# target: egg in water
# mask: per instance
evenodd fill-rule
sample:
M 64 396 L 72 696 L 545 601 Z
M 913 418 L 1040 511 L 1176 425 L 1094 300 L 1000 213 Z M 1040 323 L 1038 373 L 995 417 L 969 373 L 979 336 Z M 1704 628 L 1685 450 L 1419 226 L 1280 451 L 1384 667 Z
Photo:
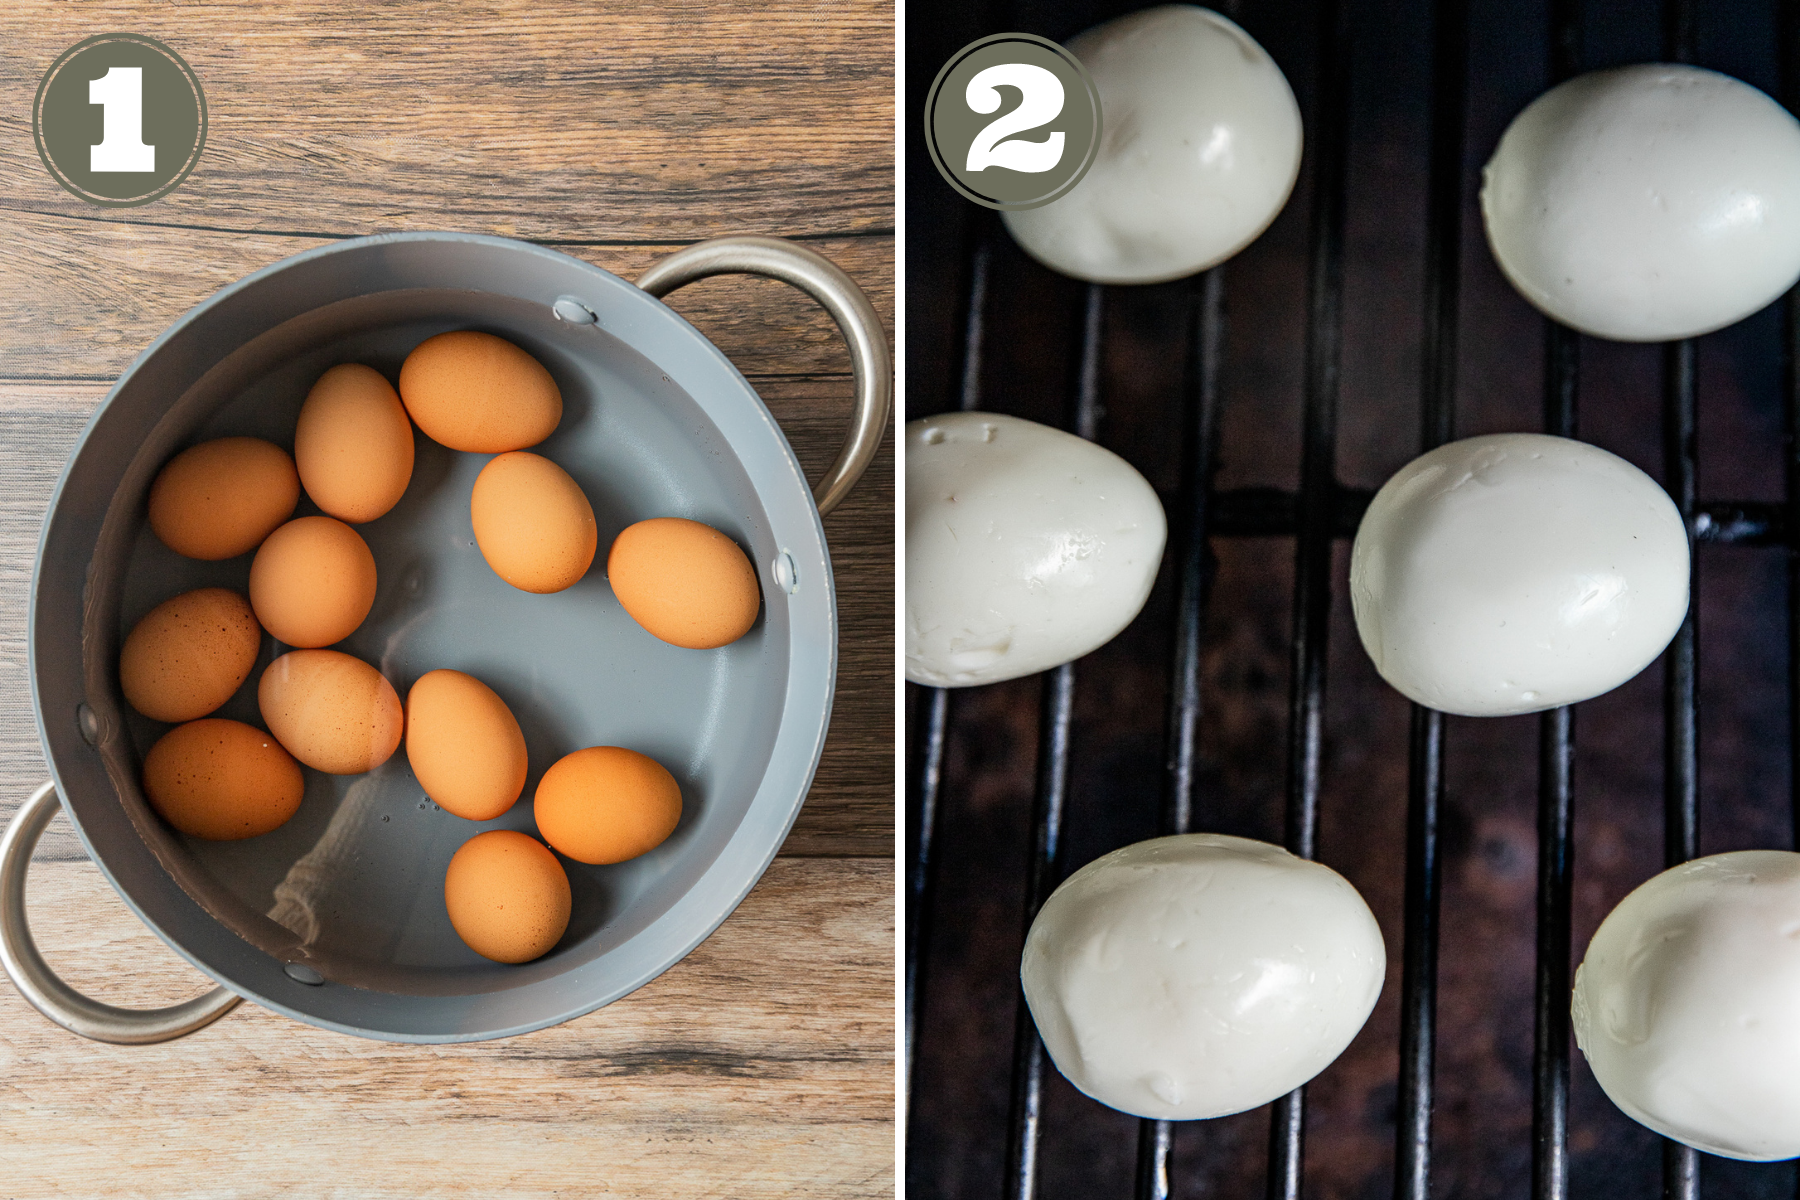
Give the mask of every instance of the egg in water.
M 178 454 L 163 467 L 151 484 L 147 514 L 152 530 L 167 547 L 184 556 L 209 561 L 229 559 L 251 551 L 292 514 L 300 497 L 300 480 L 293 461 L 285 450 L 265 440 L 247 437 L 226 437 L 200 443 Z
M 120 658 L 120 683 L 126 699 L 137 711 L 155 720 L 175 723 L 197 720 L 224 705 L 248 677 L 260 650 L 262 631 L 246 598 L 226 588 L 202 588 L 171 598 L 151 610 L 133 628 L 124 641 Z
M 666 768 L 644 754 L 620 747 L 602 746 L 575 751 L 553 764 L 540 781 L 534 797 L 534 812 L 539 832 L 554 849 L 574 860 L 591 864 L 611 864 L 634 858 L 662 845 L 678 825 L 683 805 L 678 783 Z
M 1379 928 L 1357 889 L 1331 869 L 1269 844 L 1217 834 L 1190 834 L 1144 841 L 1103 856 L 1077 871 L 1050 896 L 1029 928 L 1019 972 L 1027 1003 L 1052 1061 L 1076 1088 L 1104 1104 L 1139 1117 L 1180 1120 L 1218 1117 L 1263 1105 L 1306 1083 L 1333 1062 L 1361 1029 L 1381 992 L 1387 959 Z
M 1087 69 L 1099 93 L 1102 112 L 1102 142 L 1088 173 L 1066 194 L 1043 206 L 1001 214 L 1012 236 L 1030 255 L 1059 272 L 1094 283 L 1141 284 L 1181 278 L 1222 262 L 1256 239 L 1283 208 L 1298 176 L 1303 131 L 1298 105 L 1281 69 L 1247 33 L 1219 13 L 1189 5 L 1173 4 L 1149 8 L 1103 23 L 1073 38 L 1067 47 Z
M 403 707 L 394 688 L 374 667 L 350 655 L 329 649 L 300 649 L 276 658 L 264 671 L 257 690 L 261 716 L 281 745 L 303 764 L 331 774 L 359 774 L 385 762 L 400 745 L 404 723 Z
M 309 392 L 297 419 L 294 458 L 306 494 L 328 515 L 355 525 L 372 521 L 389 512 L 402 497 L 410 481 L 414 463 L 413 426 L 396 391 L 378 371 L 360 364 L 341 364 L 326 371 Z
M 262 835 L 281 826 L 296 812 L 303 798 L 304 782 L 300 767 L 271 735 L 235 720 L 208 718 L 176 726 L 155 743 L 145 759 L 142 781 L 152 807 L 179 832 L 207 840 L 235 840 Z
M 312 516 L 289 521 L 269 535 L 253 558 L 249 580 L 250 601 L 263 627 L 279 641 L 290 646 L 315 649 L 344 640 L 360 626 L 372 608 L 377 590 L 377 566 L 368 545 L 354 529 L 332 517 Z
M 726 535 L 700 522 L 678 518 L 655 518 L 634 523 L 619 534 L 608 553 L 607 578 L 621 605 L 639 626 L 664 642 L 691 649 L 714 649 L 738 640 L 754 625 L 761 603 L 756 573 L 742 549 Z
M 1349 591 L 1361 642 L 1384 680 L 1418 704 L 1458 715 L 1499 716 L 1547 710 L 1600 695 L 1631 679 L 1659 655 L 1683 623 L 1689 600 L 1689 548 L 1684 521 L 1663 488 L 1635 466 L 1593 445 L 1541 434 L 1497 434 L 1451 442 L 1415 459 L 1381 486 L 1358 528 L 1351 555 Z
M 471 523 L 480 552 L 496 574 L 518 589 L 541 594 L 562 591 L 580 580 L 591 566 L 599 541 L 593 509 L 584 492 L 569 474 L 547 458 L 524 451 L 495 456 L 478 474 L 470 496 Z
M 483 453 L 500 453 L 528 448 L 546 439 L 560 422 L 563 405 L 560 391 L 547 369 L 526 351 L 500 337 L 476 331 L 451 331 L 425 340 L 408 355 L 400 372 L 399 393 L 408 413 L 426 435 L 451 449 Z
M 524 735 L 512 711 L 492 689 L 475 677 L 455 670 L 438 669 L 421 676 L 408 692 L 405 709 L 407 759 L 418 782 L 434 803 L 457 816 L 474 821 L 492 820 L 508 811 L 522 793 L 527 777 L 528 757 Z
M 572 890 L 562 865 L 549 849 L 524 833 L 508 830 L 491 830 L 469 840 L 452 856 L 443 882 L 446 910 L 457 935 L 476 953 L 496 962 L 515 964 L 537 959 L 553 948 L 567 928 L 572 909 Z

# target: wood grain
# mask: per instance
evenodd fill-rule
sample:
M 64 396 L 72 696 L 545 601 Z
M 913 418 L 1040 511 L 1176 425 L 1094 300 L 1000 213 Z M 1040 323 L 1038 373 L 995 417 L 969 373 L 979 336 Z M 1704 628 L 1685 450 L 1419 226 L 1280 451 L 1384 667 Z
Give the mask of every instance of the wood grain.
M 191 307 L 251 272 L 334 239 L 275 235 L 250 235 L 97 222 L 0 210 L 8 236 L 0 239 L 0 377 L 114 379 L 137 353 Z M 744 373 L 756 375 L 841 373 L 849 370 L 848 354 L 835 325 L 823 309 L 797 290 L 775 281 L 722 276 L 697 282 L 671 295 L 669 302 L 721 348 Z M 893 238 L 810 238 L 805 244 L 839 264 L 870 296 L 891 335 L 893 320 Z M 675 243 L 626 247 L 566 243 L 556 248 L 632 280 L 675 247 Z M 733 232 L 764 233 L 767 226 L 748 224 Z
M 881 856 L 893 854 L 892 748 L 893 744 L 893 464 L 891 436 L 861 484 L 825 522 L 839 595 L 839 679 L 830 731 L 814 787 L 782 851 L 787 854 Z M 0 820 L 8 819 L 31 789 L 47 777 L 31 703 L 25 635 L 32 564 L 43 517 L 62 464 L 108 384 L 0 381 Z M 789 437 L 810 478 L 817 479 L 837 453 L 850 409 L 850 378 L 773 376 L 753 381 Z M 40 844 L 39 856 L 47 861 L 86 857 L 74 834 L 59 824 Z
M 13 209 L 93 217 L 97 211 L 59 189 L 36 159 L 29 125 L 37 80 L 63 50 L 87 34 L 120 28 L 165 40 L 193 67 L 207 93 L 208 144 L 190 180 L 151 209 L 101 215 L 97 220 L 189 225 L 246 232 L 303 231 L 340 237 L 372 229 L 466 228 L 532 238 L 650 241 L 695 240 L 730 232 L 788 234 L 893 228 L 893 6 L 885 3 L 794 0 L 769 5 L 688 3 L 595 5 L 568 0 L 507 0 L 479 5 L 442 0 L 358 4 L 352 18 L 341 4 L 311 0 L 272 6 L 249 0 L 198 4 L 84 3 L 78 15 L 52 0 L 10 6 L 7 51 L 0 61 L 0 201 Z
M 149 1047 L 105 1047 L 68 1034 L 39 1017 L 10 989 L 0 987 L 0 1190 L 13 1199 L 77 1194 L 116 1197 L 508 1197 L 589 1196 L 878 1197 L 892 1195 L 893 864 L 883 860 L 778 860 L 736 913 L 690 956 L 635 994 L 562 1026 L 503 1041 L 436 1047 L 378 1043 L 327 1033 L 245 1004 L 189 1039 Z M 163 1005 L 202 991 L 205 981 L 135 920 L 88 862 L 34 866 L 27 913 L 54 966 L 76 985 L 116 1004 Z

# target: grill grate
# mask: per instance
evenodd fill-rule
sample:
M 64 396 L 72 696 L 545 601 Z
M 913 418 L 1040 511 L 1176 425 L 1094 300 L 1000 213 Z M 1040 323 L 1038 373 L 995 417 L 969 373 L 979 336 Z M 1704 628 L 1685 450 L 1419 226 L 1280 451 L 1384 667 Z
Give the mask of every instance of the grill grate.
M 1298 489 L 1213 487 L 1220 446 L 1227 267 L 1207 272 L 1164 294 L 1183 309 L 1185 377 L 1180 396 L 1182 462 L 1166 560 L 1175 588 L 1164 782 L 1158 832 L 1185 832 L 1199 824 L 1203 629 L 1215 569 L 1212 538 L 1284 536 L 1295 541 L 1284 839 L 1293 853 L 1313 858 L 1318 847 L 1334 543 L 1351 536 L 1372 493 L 1338 484 L 1336 471 L 1351 138 L 1351 40 L 1359 17 L 1347 0 L 1325 0 L 1313 7 L 1318 52 L 1306 130 L 1312 172 Z M 1535 982 L 1530 1179 L 1534 1199 L 1570 1195 L 1570 979 L 1576 712 L 1564 707 L 1539 716 Z M 1422 1200 L 1431 1194 L 1445 735 L 1444 715 L 1414 705 L 1410 724 L 1394 1176 L 1394 1195 Z M 1421 344 L 1421 452 L 1454 438 L 1466 181 L 1465 134 L 1471 15 L 1464 0 L 1436 0 L 1429 13 L 1431 78 Z M 1787 531 L 1800 528 L 1800 303 L 1788 298 L 1783 329 L 1786 502 L 1697 500 L 1699 351 L 1695 341 L 1668 344 L 1662 357 L 1663 478 L 1698 543 L 1787 548 L 1790 754 L 1800 740 L 1800 554 Z M 932 1086 L 918 1076 L 918 1015 L 928 1002 L 939 824 L 947 805 L 945 754 L 956 729 L 957 693 L 913 688 L 914 737 L 909 764 L 905 1066 L 910 1094 Z M 1664 858 L 1671 865 L 1699 854 L 1699 557 L 1691 612 L 1664 658 Z M 1045 674 L 1023 914 L 1025 928 L 1066 870 L 1063 849 L 1077 685 L 1091 668 L 1085 659 Z M 1036 1196 L 1046 1062 L 1021 996 L 1016 1008 L 1005 1192 L 1013 1200 Z M 981 408 L 1000 228 L 983 214 L 971 234 L 957 404 L 915 397 L 915 417 L 940 407 Z M 1107 289 L 1089 284 L 1081 292 L 1072 429 L 1090 440 L 1100 432 Z M 1582 338 L 1545 320 L 1542 426 L 1548 432 L 1577 437 Z M 1306 1088 L 1271 1105 L 1266 1194 L 1284 1200 L 1302 1196 Z M 1551 84 L 1582 70 L 1583 14 L 1576 0 L 1549 0 L 1543 51 Z M 1174 1195 L 1170 1122 L 1139 1121 L 1134 1193 L 1158 1200 Z M 1660 11 L 1663 56 L 1696 62 L 1696 11 L 1692 0 L 1669 0 Z M 1785 100 L 1800 84 L 1800 0 L 1782 0 L 1778 19 Z M 1700 1156 L 1683 1146 L 1663 1143 L 1663 1195 L 1699 1196 Z M 1029 15 L 990 16 L 988 28 L 1038 28 Z M 1795 828 L 1800 831 L 1800 769 L 1792 772 Z

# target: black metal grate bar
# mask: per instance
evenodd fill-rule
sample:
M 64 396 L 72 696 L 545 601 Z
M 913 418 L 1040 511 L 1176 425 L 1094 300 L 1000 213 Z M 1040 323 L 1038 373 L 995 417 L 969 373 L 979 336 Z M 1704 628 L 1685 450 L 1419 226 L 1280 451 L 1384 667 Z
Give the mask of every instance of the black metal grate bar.
M 1326 648 L 1330 609 L 1336 424 L 1340 376 L 1352 30 L 1348 3 L 1328 0 L 1320 6 L 1317 61 L 1319 81 L 1311 127 L 1317 130 L 1313 186 L 1301 468 L 1295 562 L 1294 633 L 1290 673 L 1290 717 L 1285 842 L 1291 852 L 1308 859 L 1315 856 L 1322 757 Z M 1270 1200 L 1299 1200 L 1303 1162 L 1304 1092 L 1304 1086 L 1273 1102 L 1267 1192 Z
M 1402 979 L 1400 1066 L 1396 1137 L 1395 1195 L 1402 1200 L 1424 1200 L 1430 1193 L 1431 1124 L 1434 1088 L 1439 892 L 1438 822 L 1444 790 L 1444 715 L 1416 704 L 1412 706 L 1409 752 L 1408 827 Z M 1434 7 L 1432 126 L 1426 225 L 1421 450 L 1431 450 L 1454 438 L 1462 200 L 1462 162 L 1467 46 L 1467 15 L 1464 0 L 1439 0 Z
M 924 992 L 925 952 L 927 948 L 934 876 L 932 850 L 941 789 L 943 760 L 949 724 L 949 689 L 928 689 L 926 722 L 917 755 L 916 789 L 910 809 L 909 833 L 913 841 L 908 859 L 906 959 L 904 1005 L 904 1077 L 909 1100 L 912 1092 L 916 1026 Z M 958 406 L 961 411 L 974 411 L 979 405 L 981 364 L 985 347 L 988 282 L 993 250 L 988 221 L 979 221 L 972 254 L 969 293 L 964 327 L 963 354 Z
M 1032 846 L 1024 920 L 1026 933 L 1058 880 L 1058 863 L 1068 779 L 1068 763 L 1074 692 L 1074 666 L 1070 662 L 1048 673 L 1040 735 L 1037 790 L 1032 823 Z M 1032 1200 L 1035 1193 L 1037 1149 L 1040 1129 L 1044 1047 L 1022 994 L 1016 1010 L 1008 1190 L 1010 1200 Z M 1105 290 L 1097 284 L 1087 288 L 1080 348 L 1075 431 L 1091 441 L 1097 435 L 1100 416 L 1099 388 Z
M 1189 290 L 1189 319 L 1182 474 L 1183 489 L 1177 514 L 1177 536 L 1180 570 L 1167 740 L 1166 787 L 1159 831 L 1164 835 L 1187 833 L 1192 828 L 1202 706 L 1201 657 L 1205 606 L 1213 573 L 1208 537 L 1209 504 L 1216 457 L 1219 399 L 1218 373 L 1223 337 L 1224 311 L 1222 271 L 1214 269 L 1197 276 Z M 1169 1200 L 1172 1126 L 1167 1120 L 1140 1120 L 1136 1200 Z
M 1532 1200 L 1566 1200 L 1569 1194 L 1568 1125 L 1570 1067 L 1571 843 L 1574 798 L 1575 708 L 1569 705 L 1540 715 L 1539 740 L 1536 967 L 1534 1004 Z M 1544 431 L 1556 436 L 1574 438 L 1578 435 L 1580 336 L 1574 330 L 1545 319 Z M 1552 0 L 1549 13 L 1549 83 L 1553 86 L 1574 77 L 1581 70 L 1582 32 L 1579 0 Z
M 1698 721 L 1696 615 L 1699 575 L 1697 558 L 1691 567 L 1689 611 L 1665 655 L 1665 709 L 1664 784 L 1665 862 L 1672 866 L 1698 855 Z M 1695 490 L 1696 342 L 1686 340 L 1666 344 L 1664 360 L 1664 430 L 1665 484 L 1691 528 Z M 1698 1151 L 1671 1141 L 1664 1141 L 1664 1200 L 1697 1200 L 1699 1193 Z
M 941 788 L 943 759 L 949 721 L 949 690 L 930 688 L 926 702 L 927 712 L 919 751 L 915 757 L 919 764 L 911 827 L 914 841 L 908 861 L 907 926 L 905 992 L 905 1078 L 910 1096 L 913 1077 L 916 1019 L 922 992 L 924 960 L 932 887 L 932 843 Z

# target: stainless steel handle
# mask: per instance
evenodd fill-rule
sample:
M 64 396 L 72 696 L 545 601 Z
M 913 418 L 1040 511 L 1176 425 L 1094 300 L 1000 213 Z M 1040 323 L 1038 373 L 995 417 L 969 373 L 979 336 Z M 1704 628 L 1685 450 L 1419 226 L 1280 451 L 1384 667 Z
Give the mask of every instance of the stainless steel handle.
M 837 266 L 812 250 L 780 238 L 743 236 L 716 239 L 687 247 L 660 260 L 639 278 L 636 285 L 658 298 L 698 279 L 721 274 L 753 274 L 782 280 L 809 294 L 830 312 L 849 344 L 857 393 L 851 428 L 836 460 L 812 491 L 821 515 L 829 513 L 855 485 L 878 450 L 890 414 L 893 383 L 891 354 L 879 319 L 863 291 Z
M 117 1044 L 148 1044 L 170 1040 L 204 1027 L 236 1006 L 242 998 L 220 987 L 190 1001 L 167 1008 L 148 1010 L 119 1008 L 95 1001 L 74 990 L 54 973 L 39 952 L 28 927 L 25 912 L 25 884 L 33 850 L 61 803 L 53 783 L 46 782 L 24 803 L 0 839 L 0 965 L 25 999 L 51 1020 L 69 1031 L 94 1040 Z

